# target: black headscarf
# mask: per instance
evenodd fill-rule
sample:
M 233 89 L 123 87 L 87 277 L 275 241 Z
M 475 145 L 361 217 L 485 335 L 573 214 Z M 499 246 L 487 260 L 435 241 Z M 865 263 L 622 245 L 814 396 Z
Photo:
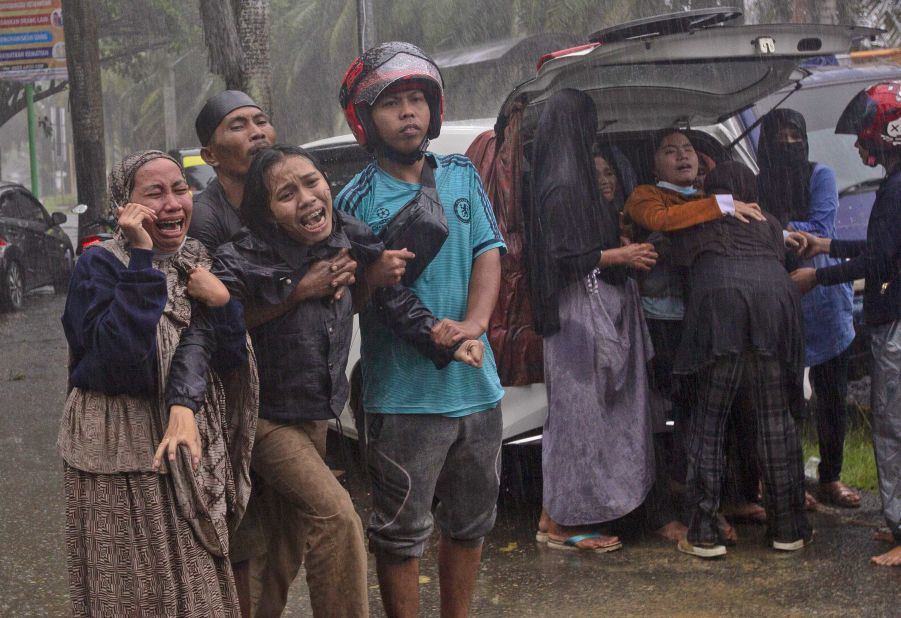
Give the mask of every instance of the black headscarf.
M 597 134 L 597 116 L 595 104 L 588 95 L 574 89 L 564 89 L 553 95 L 548 101 L 539 119 L 535 135 L 532 166 L 532 199 L 525 202 L 526 244 L 530 288 L 536 331 L 545 337 L 559 330 L 557 294 L 565 286 L 591 273 L 597 266 L 601 252 L 619 246 L 619 227 L 617 213 L 611 208 L 602 207 L 591 150 Z M 621 268 L 606 268 L 600 271 L 603 279 L 610 283 L 623 283 L 627 272 Z
M 736 161 L 724 161 L 717 165 L 714 169 L 710 171 L 705 179 L 704 192 L 709 195 L 728 194 L 741 201 L 751 203 L 757 202 L 759 197 L 757 180 L 752 170 L 743 163 Z
M 626 197 L 630 195 L 638 184 L 635 172 L 628 160 L 618 147 L 595 144 L 593 150 L 593 156 L 603 158 L 613 170 L 618 182 L 617 190 L 611 203 L 604 200 L 603 195 L 599 196 L 602 204 L 614 208 L 618 215 L 623 209 Z
M 790 221 L 806 220 L 808 217 L 810 196 L 810 182 L 815 164 L 809 161 L 809 146 L 805 119 L 801 113 L 791 109 L 779 108 L 768 113 L 762 122 L 758 149 L 758 162 L 760 167 L 759 184 L 760 204 L 763 209 L 772 214 L 785 226 Z M 777 139 L 781 127 L 793 127 L 802 135 L 802 141 L 794 144 L 780 143 Z

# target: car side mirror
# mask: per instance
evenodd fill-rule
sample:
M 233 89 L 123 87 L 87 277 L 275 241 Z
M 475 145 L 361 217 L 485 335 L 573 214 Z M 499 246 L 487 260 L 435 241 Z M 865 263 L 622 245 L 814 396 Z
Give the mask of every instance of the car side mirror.
M 62 225 L 67 221 L 67 217 L 64 213 L 60 212 L 53 212 L 51 216 L 51 221 L 53 225 Z

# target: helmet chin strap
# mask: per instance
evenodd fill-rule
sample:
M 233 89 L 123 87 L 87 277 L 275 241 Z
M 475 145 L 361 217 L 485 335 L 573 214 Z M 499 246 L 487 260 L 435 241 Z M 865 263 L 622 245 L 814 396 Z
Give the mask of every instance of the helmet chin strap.
M 412 165 L 424 157 L 430 142 L 429 138 L 425 138 L 421 143 L 417 149 L 409 153 L 404 153 L 397 150 L 380 141 L 375 150 L 377 157 L 384 157 L 390 160 L 403 165 Z

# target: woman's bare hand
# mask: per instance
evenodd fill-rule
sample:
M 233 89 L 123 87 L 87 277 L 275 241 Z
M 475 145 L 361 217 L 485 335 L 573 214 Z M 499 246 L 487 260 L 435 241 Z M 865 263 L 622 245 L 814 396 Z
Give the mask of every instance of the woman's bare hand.
M 454 359 L 475 368 L 481 368 L 484 355 L 484 344 L 478 339 L 464 340 L 454 353 Z
M 649 271 L 654 265 L 659 257 L 653 245 L 649 243 L 634 243 L 621 247 L 602 251 L 600 263 L 601 268 L 618 265 L 626 266 L 641 271 Z
M 189 296 L 211 307 L 216 307 L 223 306 L 228 303 L 230 299 L 230 295 L 224 284 L 214 275 L 205 268 L 198 266 L 191 271 L 188 277 L 188 281 L 186 291 Z
M 748 223 L 750 220 L 765 221 L 766 219 L 759 206 L 757 203 L 748 203 L 737 200 L 733 200 L 734 210 L 733 216 L 743 222 Z
M 154 456 L 152 467 L 155 471 L 159 469 L 164 455 L 168 454 L 168 462 L 175 462 L 178 446 L 182 444 L 187 445 L 191 453 L 192 465 L 195 471 L 199 465 L 201 453 L 200 439 L 193 411 L 186 407 L 179 405 L 173 405 L 170 409 L 169 423 L 165 434 Z
M 155 213 L 149 208 L 140 204 L 129 202 L 123 207 L 118 208 L 117 213 L 118 223 L 130 245 L 135 248 L 149 250 L 153 249 L 153 242 L 149 234 L 143 226 L 143 220 L 156 221 L 157 217 Z
M 799 255 L 805 251 L 808 245 L 808 240 L 804 234 L 795 231 L 791 231 L 785 236 L 784 240 L 785 246 L 789 249 L 794 251 L 799 254 Z
M 348 249 L 343 249 L 333 258 L 315 262 L 297 285 L 289 298 L 294 302 L 299 302 L 315 298 L 323 298 L 331 295 L 334 300 L 339 300 L 346 291 L 347 286 L 352 285 L 355 281 L 355 272 L 358 264 L 349 254 Z

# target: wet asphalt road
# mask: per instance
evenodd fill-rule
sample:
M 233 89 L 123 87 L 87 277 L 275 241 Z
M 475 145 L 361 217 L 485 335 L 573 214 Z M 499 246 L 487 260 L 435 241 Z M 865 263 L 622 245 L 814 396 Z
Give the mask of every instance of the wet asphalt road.
M 868 557 L 883 548 L 869 537 L 880 521 L 876 499 L 869 495 L 859 511 L 822 510 L 811 517 L 818 532 L 814 545 L 796 554 L 780 555 L 762 546 L 763 527 L 739 526 L 740 542 L 723 561 L 703 562 L 677 553 L 670 545 L 640 536 L 625 538 L 625 549 L 611 554 L 587 555 L 550 550 L 533 542 L 538 507 L 514 503 L 501 504 L 497 527 L 487 542 L 472 616 L 508 616 L 901 616 L 901 570 L 869 566 Z M 65 389 L 67 353 L 59 320 L 65 298 L 48 294 L 28 296 L 24 312 L 0 315 L 0 561 L 0 616 L 68 616 L 63 528 L 62 466 L 54 445 Z M 434 545 L 422 560 L 422 616 L 437 616 L 438 584 Z M 304 583 L 300 576 L 291 592 L 287 616 L 309 616 Z M 348 466 L 353 497 L 364 516 L 368 497 L 363 480 L 353 466 Z M 373 616 L 382 616 L 374 570 L 370 568 L 370 595 Z

